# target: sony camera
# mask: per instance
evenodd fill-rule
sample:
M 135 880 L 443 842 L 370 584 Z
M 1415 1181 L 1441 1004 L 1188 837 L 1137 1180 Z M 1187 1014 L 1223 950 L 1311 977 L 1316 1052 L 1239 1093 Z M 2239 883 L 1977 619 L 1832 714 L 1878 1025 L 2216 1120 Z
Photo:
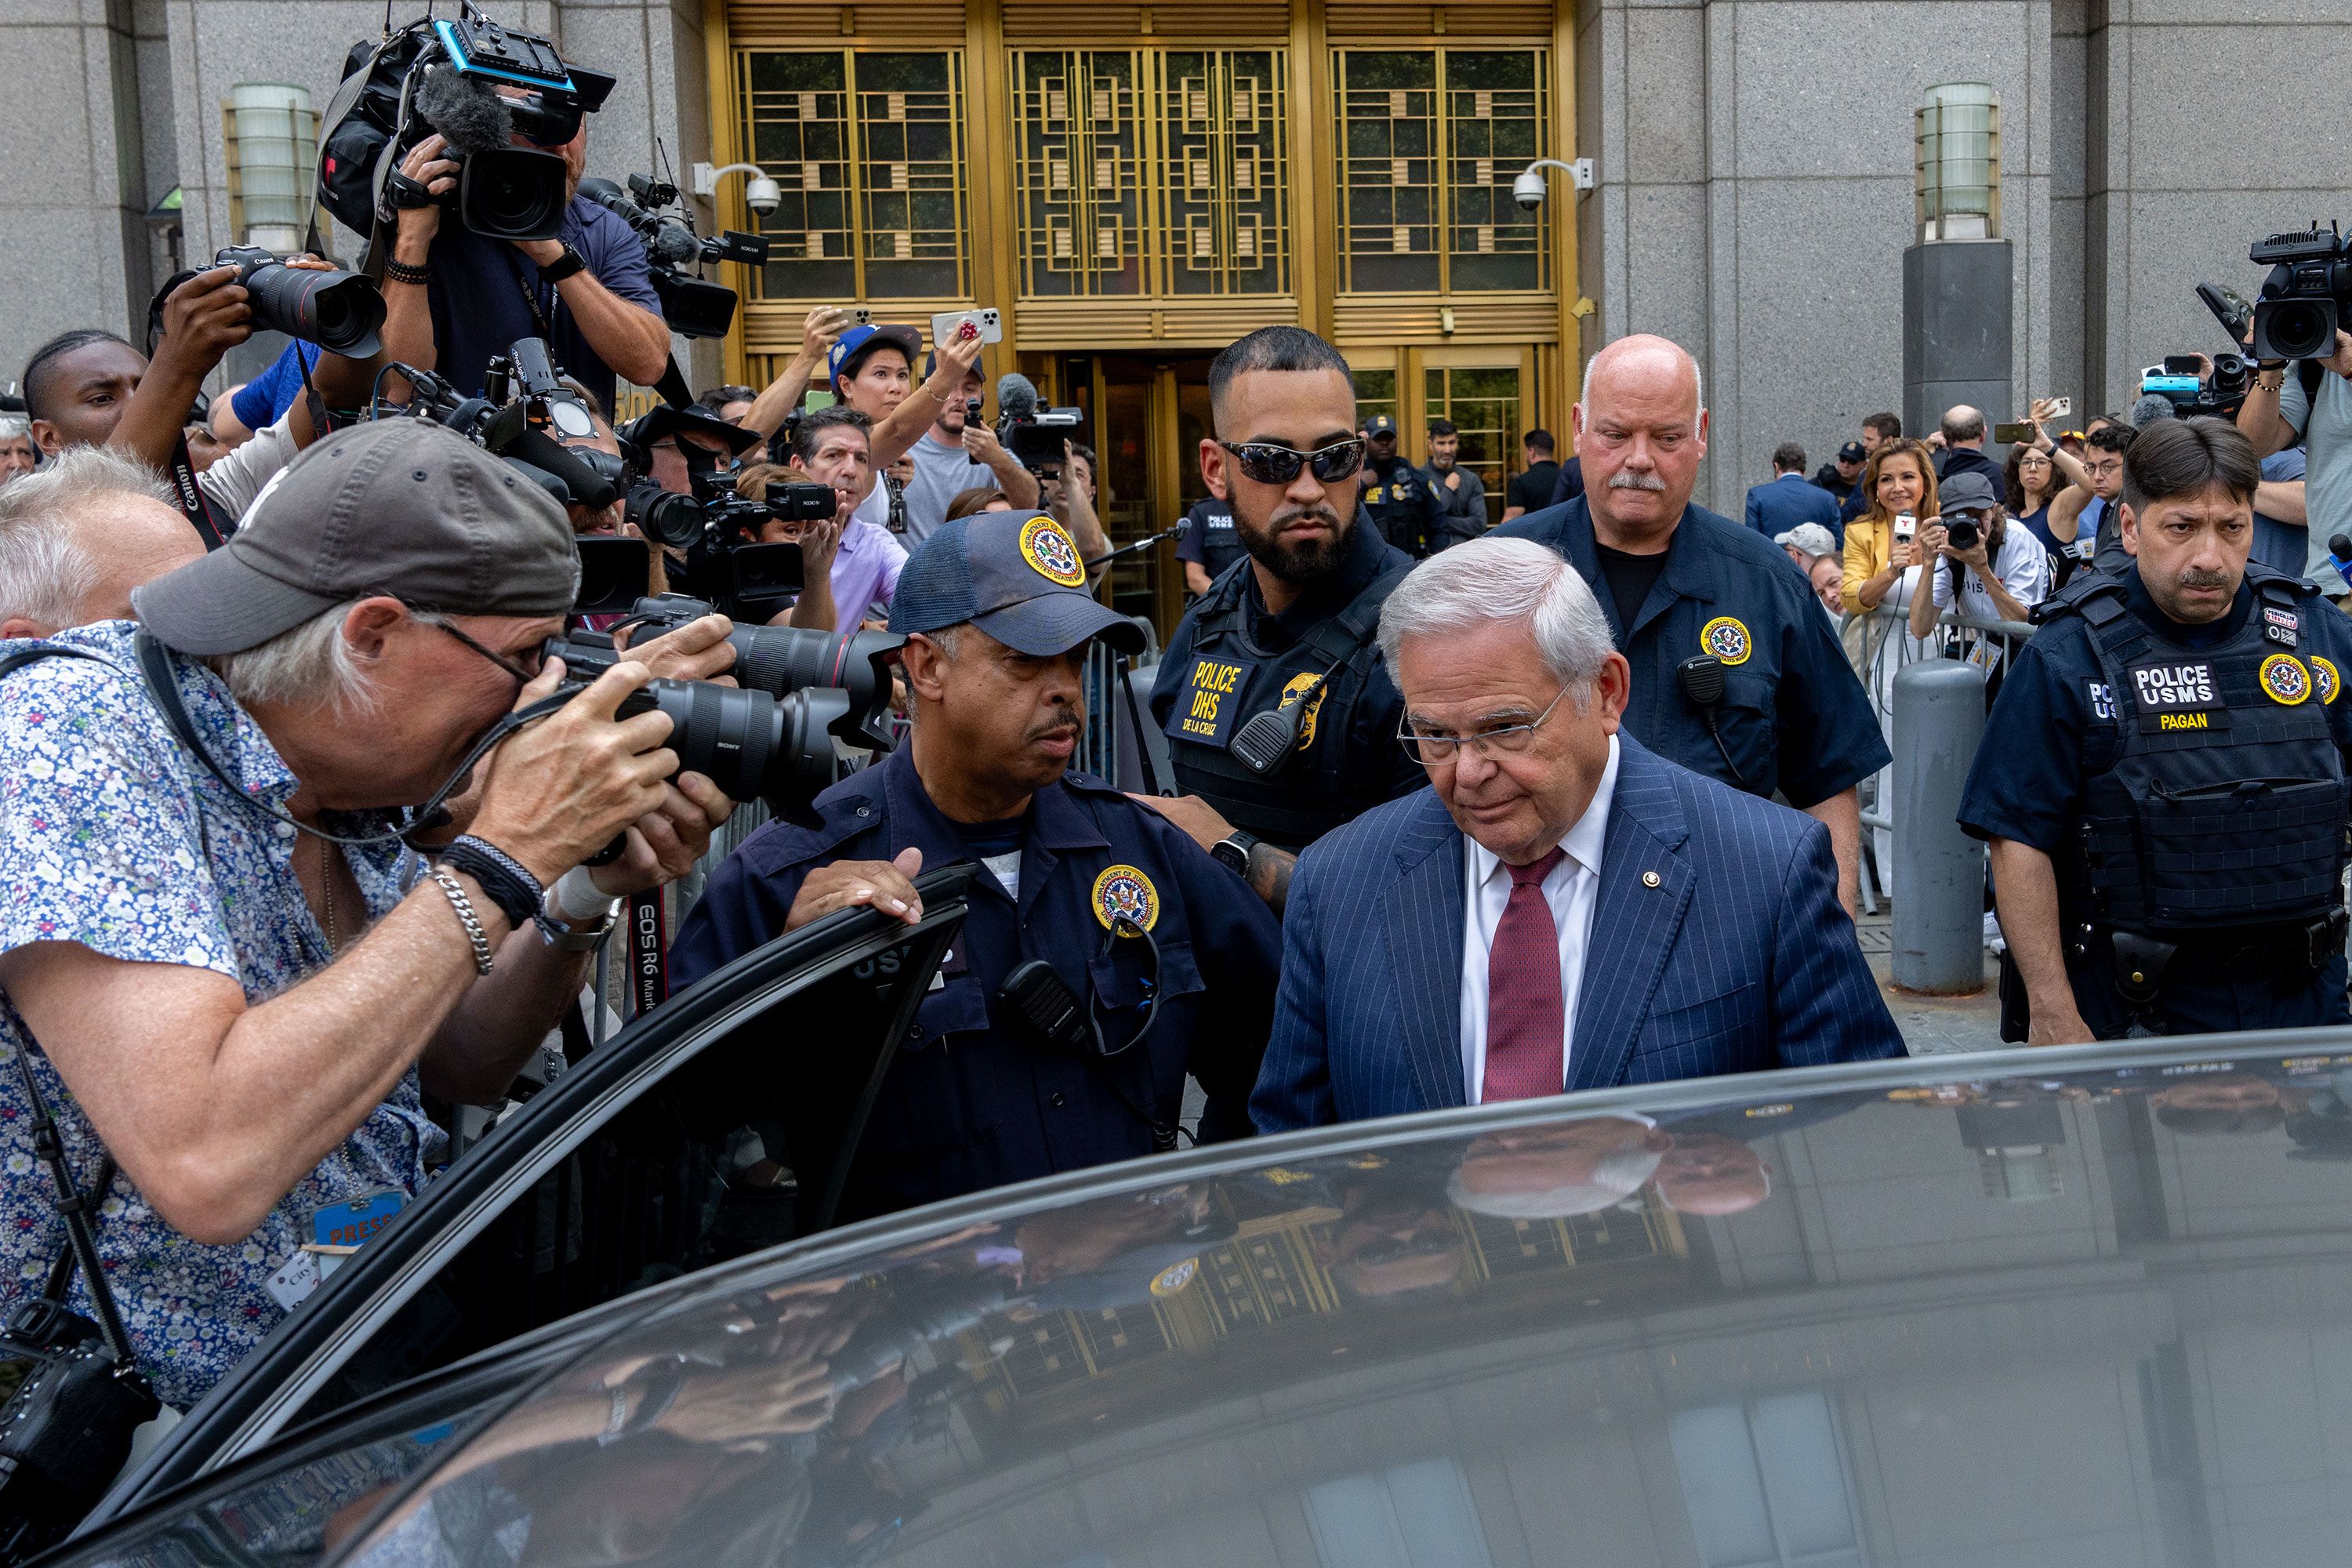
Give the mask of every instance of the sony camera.
M 735 689 L 691 681 L 656 680 L 623 703 L 621 715 L 656 710 L 670 714 L 681 769 L 702 773 L 735 799 L 761 798 L 781 813 L 803 805 L 835 779 L 837 742 L 858 750 L 887 750 L 892 742 L 888 711 L 892 690 L 890 665 L 906 639 L 890 634 L 862 631 L 840 634 L 797 628 L 738 625 L 728 639 L 736 650 Z M 634 613 L 608 632 L 572 631 L 546 644 L 547 657 L 562 658 L 574 685 L 584 685 L 625 656 L 615 646 L 614 632 L 630 630 L 634 638 L 656 637 L 720 608 L 688 595 L 672 594 L 638 599 Z
M 599 109 L 615 84 L 613 76 L 568 64 L 548 37 L 491 22 L 468 0 L 462 0 L 458 17 L 415 20 L 375 41 L 362 40 L 347 56 L 343 78 L 364 77 L 337 119 L 324 128 L 319 168 L 320 204 L 362 237 L 403 207 L 441 205 L 466 228 L 495 239 L 554 238 L 568 199 L 568 169 L 555 152 L 577 136 L 583 116 Z M 399 173 L 399 163 L 420 142 L 438 132 L 460 170 L 454 188 L 439 196 Z
M 2273 235 L 2252 245 L 2249 259 L 2271 266 L 2252 311 L 2252 354 L 2257 360 L 2326 358 L 2336 353 L 2336 335 L 2352 296 L 2352 262 L 2343 236 L 2333 224 L 2325 233 L 2315 224 L 2306 232 Z
M 662 301 L 665 320 L 674 331 L 689 338 L 724 338 L 731 329 L 739 297 L 732 289 L 685 273 L 681 268 L 731 261 L 764 267 L 771 243 L 765 237 L 728 230 L 710 239 L 697 237 L 677 187 L 642 174 L 630 174 L 625 192 L 610 181 L 593 177 L 581 180 L 578 193 L 622 218 L 638 236 L 645 248 L 654 286 Z M 663 208 L 677 207 L 680 216 L 664 216 Z
M 669 492 L 651 479 L 635 479 L 626 492 L 625 517 L 648 539 L 684 552 L 684 567 L 675 574 L 694 596 L 709 601 L 732 618 L 762 622 L 787 608 L 803 586 L 800 549 L 795 543 L 761 543 L 756 537 L 768 521 L 816 521 L 835 517 L 838 500 L 830 486 L 816 484 L 771 484 L 761 500 L 738 495 L 732 472 L 692 472 L 693 494 Z

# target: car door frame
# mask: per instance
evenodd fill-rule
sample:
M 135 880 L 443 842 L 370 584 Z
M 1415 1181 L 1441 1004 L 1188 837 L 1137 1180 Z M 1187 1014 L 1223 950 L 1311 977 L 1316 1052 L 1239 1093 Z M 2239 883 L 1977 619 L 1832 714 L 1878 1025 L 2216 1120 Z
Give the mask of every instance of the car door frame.
M 895 949 L 912 949 L 911 973 L 877 1044 L 876 1079 L 902 1041 L 963 920 L 976 868 L 960 864 L 927 874 L 916 882 L 925 913 L 916 925 L 865 906 L 840 910 L 742 956 L 635 1022 L 510 1115 L 421 1194 L 281 1323 L 110 1490 L 76 1533 L 77 1538 L 274 1441 L 292 1429 L 295 1414 L 468 1244 L 610 1121 L 750 1018 L 823 980 Z

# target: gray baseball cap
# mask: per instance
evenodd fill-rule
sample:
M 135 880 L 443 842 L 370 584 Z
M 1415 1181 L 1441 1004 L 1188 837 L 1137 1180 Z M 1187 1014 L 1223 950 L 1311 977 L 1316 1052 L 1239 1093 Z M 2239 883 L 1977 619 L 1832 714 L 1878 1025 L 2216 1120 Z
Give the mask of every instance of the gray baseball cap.
M 1939 510 L 1947 513 L 1957 511 L 1979 511 L 2000 505 L 2000 500 L 1990 479 L 1980 473 L 1969 469 L 1947 477 L 1939 485 L 1937 496 Z
M 1145 637 L 1133 621 L 1095 600 L 1086 590 L 1087 573 L 1075 542 L 1058 521 L 1045 512 L 983 512 L 949 521 L 921 542 L 902 570 L 892 602 L 888 628 L 897 633 L 929 632 L 967 622 L 1020 653 L 1039 658 L 1057 657 L 1098 636 L 1128 655 L 1143 651 Z
M 140 620 L 168 646 L 188 654 L 213 655 L 247 651 L 345 602 L 380 593 L 443 614 L 541 617 L 566 615 L 574 604 L 579 569 L 573 534 L 562 507 L 536 481 L 441 425 L 403 416 L 335 432 L 315 442 L 266 483 L 225 545 L 131 593 Z

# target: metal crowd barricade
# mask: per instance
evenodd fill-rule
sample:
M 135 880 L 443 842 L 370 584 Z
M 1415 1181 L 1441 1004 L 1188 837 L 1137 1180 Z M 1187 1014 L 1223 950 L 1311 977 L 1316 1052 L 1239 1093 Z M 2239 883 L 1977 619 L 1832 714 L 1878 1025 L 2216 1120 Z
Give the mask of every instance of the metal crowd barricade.
M 2036 630 L 2029 623 L 1982 619 L 1949 611 L 1939 614 L 1927 638 L 1909 636 L 1907 601 L 1901 607 L 1884 602 L 1874 609 L 1847 615 L 1841 624 L 1841 640 L 1868 694 L 1890 749 L 1894 743 L 1894 681 L 1905 668 L 1929 658 L 1958 657 L 1990 672 L 2006 667 Z M 1869 780 L 1870 795 L 1861 814 L 1864 849 L 1862 858 L 1861 898 L 1864 913 L 1877 914 L 1881 894 L 1891 892 L 1896 825 L 1892 804 L 1892 766 Z

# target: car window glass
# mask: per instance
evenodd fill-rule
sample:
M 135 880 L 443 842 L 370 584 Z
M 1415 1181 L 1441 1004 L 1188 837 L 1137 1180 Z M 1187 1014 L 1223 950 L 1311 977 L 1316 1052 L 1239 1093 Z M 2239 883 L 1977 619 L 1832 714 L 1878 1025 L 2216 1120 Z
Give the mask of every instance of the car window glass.
M 290 1426 L 311 1420 L 377 1391 L 648 1286 L 789 1240 L 813 1227 L 839 1134 L 875 1062 L 887 1020 L 914 1001 L 951 931 L 942 927 L 777 994 L 749 1017 L 614 1112 L 441 1267 L 306 1404 Z M 505 1131 L 529 1136 L 528 1123 Z
M 402 1493 L 404 1484 L 458 1440 L 471 1436 L 568 1349 L 551 1345 L 540 1354 L 521 1357 L 353 1416 L 335 1429 L 264 1456 L 205 1484 L 200 1495 L 145 1521 L 108 1532 L 54 1568 L 188 1568 L 200 1563 L 295 1564 L 313 1563 L 325 1552 L 353 1539 Z

